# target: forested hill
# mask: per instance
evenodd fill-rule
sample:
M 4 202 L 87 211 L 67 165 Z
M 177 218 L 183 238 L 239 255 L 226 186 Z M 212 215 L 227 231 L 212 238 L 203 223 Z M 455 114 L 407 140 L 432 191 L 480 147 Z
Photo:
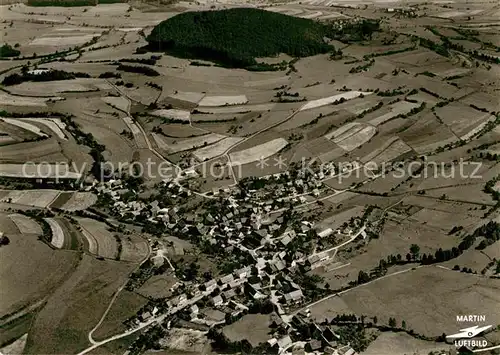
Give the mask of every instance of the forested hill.
M 157 25 L 147 39 L 151 48 L 164 51 L 177 56 L 194 59 L 204 59 L 213 61 L 225 66 L 245 68 L 256 64 L 255 58 L 273 56 L 281 53 L 285 53 L 295 57 L 303 57 L 328 52 L 333 48 L 325 43 L 324 39 L 329 29 L 323 24 L 307 19 L 303 19 L 263 10 L 248 8 L 237 8 L 227 10 L 195 12 L 186 12 L 173 17 Z

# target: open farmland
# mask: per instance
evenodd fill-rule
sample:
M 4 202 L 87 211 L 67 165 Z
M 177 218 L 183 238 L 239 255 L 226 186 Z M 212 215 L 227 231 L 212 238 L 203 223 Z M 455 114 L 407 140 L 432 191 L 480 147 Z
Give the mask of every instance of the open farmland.
M 18 228 L 21 234 L 27 234 L 42 235 L 43 232 L 41 226 L 36 221 L 29 217 L 21 214 L 15 213 L 17 214 L 10 214 L 9 217 L 15 224 Z
M 45 218 L 44 220 L 48 223 L 51 229 L 52 236 L 51 243 L 55 248 L 60 249 L 63 247 L 65 238 L 63 229 L 61 227 L 57 221 L 52 218 Z
M 475 275 L 465 275 L 452 271 L 431 266 L 409 271 L 393 276 L 356 289 L 311 307 L 312 317 L 323 319 L 328 316 L 340 313 L 352 313 L 370 316 L 377 316 L 381 323 L 387 323 L 389 317 L 394 317 L 399 320 L 404 319 L 410 328 L 421 334 L 432 336 L 438 336 L 444 332 L 450 334 L 456 331 L 454 322 L 450 322 L 458 314 L 468 314 L 477 308 L 476 303 L 479 299 L 483 307 L 499 303 L 498 292 L 500 285 L 499 280 L 485 279 Z M 500 316 L 500 310 L 493 306 L 488 316 L 490 322 L 498 323 Z M 399 302 L 402 298 L 406 302 Z M 422 298 L 423 293 L 426 297 Z
M 85 237 L 87 239 L 89 252 L 106 258 L 113 259 L 117 257 L 118 249 L 117 241 L 111 232 L 107 230 L 107 226 L 103 223 L 87 218 L 78 218 L 77 220 L 82 229 L 82 233 Z
M 269 157 L 277 153 L 287 146 L 288 142 L 282 138 L 278 138 L 259 145 L 239 151 L 230 153 L 229 156 L 232 165 L 242 165 L 250 163 L 264 159 Z
M 20 121 L 18 120 L 6 118 L 2 118 L 2 119 L 5 123 L 13 125 L 31 132 L 41 137 L 46 137 L 46 136 L 38 127 L 27 122 Z
M 45 208 L 49 206 L 59 195 L 61 191 L 55 190 L 22 190 L 20 191 L 10 191 L 1 198 L 1 201 L 16 204 L 37 207 Z
M 59 119 L 55 118 L 22 118 L 21 121 L 25 121 L 33 123 L 41 124 L 41 125 L 45 126 L 51 131 L 59 138 L 63 140 L 67 140 L 66 136 L 63 130 L 65 126 Z M 35 133 L 39 135 L 40 135 L 39 132 L 33 132 Z M 7 122 L 10 123 L 12 122 Z
M 370 140 L 374 136 L 376 132 L 376 128 L 372 126 L 364 125 L 360 123 L 349 123 L 332 132 L 331 132 L 324 136 L 335 143 L 339 146 L 346 151 L 351 151 L 357 148 Z
M 371 94 L 371 92 L 349 91 L 350 92 L 335 95 L 320 99 L 310 101 L 299 109 L 302 111 L 316 108 L 329 105 L 337 101 L 351 100 L 352 99 Z
M 0 347 L 20 339 L 5 351 L 32 354 L 226 354 L 230 353 L 414 355 L 455 351 L 453 343 L 436 338 L 469 326 L 457 323 L 456 314 L 487 314 L 485 324 L 499 325 L 500 193 L 499 14 L 497 3 L 440 1 L 427 3 L 315 0 L 280 3 L 263 0 L 126 2 L 75 0 L 28 0 L 26 4 L 9 1 L 0 7 L 3 41 L 0 45 L 0 272 Z M 500 331 L 483 334 L 489 345 L 500 348 Z
M 203 161 L 208 160 L 223 154 L 233 146 L 239 142 L 243 140 L 243 138 L 233 137 L 227 137 L 209 146 L 197 149 L 193 154 L 198 160 Z
M 168 139 L 157 134 L 152 134 L 155 141 L 159 148 L 164 150 L 170 153 L 175 153 L 202 147 L 218 142 L 227 137 L 220 134 L 211 133 L 209 134 L 190 138 L 182 139 Z

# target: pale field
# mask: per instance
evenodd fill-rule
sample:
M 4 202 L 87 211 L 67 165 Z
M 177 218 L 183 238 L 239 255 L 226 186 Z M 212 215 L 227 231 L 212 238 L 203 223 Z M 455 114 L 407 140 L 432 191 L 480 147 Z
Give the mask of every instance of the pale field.
M 346 124 L 338 129 L 325 135 L 325 138 L 332 140 L 333 142 L 346 151 L 351 151 L 357 148 L 370 140 L 374 136 L 376 132 L 376 128 L 371 126 L 355 122 Z
M 43 233 L 41 226 L 35 221 L 31 218 L 27 216 L 21 214 L 15 213 L 17 214 L 10 214 L 9 217 L 17 226 L 21 234 L 27 234 L 42 235 Z
M 43 98 L 27 97 L 23 97 L 11 95 L 1 90 L 0 95 L 0 106 L 10 106 L 33 107 L 45 107 L 47 106 L 46 102 L 48 100 Z
M 179 351 L 179 353 L 204 353 L 208 350 L 205 349 L 211 348 L 210 343 L 206 335 L 206 332 L 198 330 L 181 328 L 172 328 L 172 329 L 164 340 L 163 338 L 161 343 L 168 345 L 168 353 L 174 351 L 171 355 L 176 355 L 175 351 Z
M 426 355 L 432 352 L 441 353 L 454 349 L 455 346 L 441 343 L 435 343 L 417 339 L 403 332 L 397 333 L 387 332 L 383 332 L 371 343 L 366 350 L 361 353 L 363 355 L 399 355 L 403 354 L 414 355 Z
M 25 346 L 27 341 L 28 334 L 27 333 L 22 336 L 12 343 L 0 349 L 0 353 L 7 355 L 22 355 Z
M 165 150 L 170 153 L 175 153 L 202 147 L 206 145 L 212 144 L 217 142 L 227 137 L 220 134 L 211 133 L 206 135 L 183 139 L 184 140 L 173 140 L 169 138 L 164 137 L 158 134 L 153 133 L 152 135 L 155 141 L 159 148 Z
M 57 249 L 61 249 L 64 245 L 65 238 L 63 229 L 61 227 L 57 221 L 52 218 L 44 218 L 44 219 L 49 225 L 51 229 L 52 234 L 52 238 L 50 243 Z
M 50 190 L 22 190 L 10 191 L 9 193 L 2 197 L 1 201 L 4 202 L 10 201 L 10 203 L 16 204 L 36 207 L 45 208 L 53 202 L 61 192 L 57 190 Z
M 236 152 L 232 152 L 229 154 L 231 165 L 243 165 L 263 159 L 267 158 L 277 153 L 287 146 L 288 142 L 283 138 L 277 138 L 264 143 L 242 150 Z
M 0 176 L 9 177 L 39 178 L 51 178 L 72 179 L 76 180 L 81 178 L 82 174 L 70 171 L 68 164 L 50 164 L 48 163 L 38 164 L 27 162 L 24 164 L 0 164 Z
M 216 157 L 224 153 L 234 145 L 244 139 L 243 138 L 235 137 L 227 137 L 209 146 L 197 149 L 193 154 L 198 160 L 203 161 Z
M 371 92 L 353 91 L 350 91 L 343 93 L 316 100 L 310 101 L 304 105 L 300 109 L 301 111 L 315 108 L 331 104 L 336 101 L 341 99 L 341 98 L 345 100 L 349 100 L 357 98 L 361 95 L 368 95 L 372 94 Z
M 190 112 L 185 110 L 171 109 L 159 109 L 161 110 L 156 110 L 150 113 L 151 115 L 158 116 L 163 118 L 167 118 L 185 121 L 189 122 L 190 120 L 190 116 L 191 116 Z
M 40 130 L 37 126 L 24 121 L 21 121 L 17 119 L 6 118 L 2 118 L 1 120 L 8 124 L 10 124 L 26 130 L 31 132 L 41 137 L 47 137 L 47 135 Z
M 77 218 L 78 222 L 82 228 L 84 232 L 85 237 L 92 236 L 97 243 L 97 251 L 89 250 L 90 252 L 106 258 L 115 258 L 117 251 L 117 243 L 112 233 L 107 230 L 106 224 L 97 221 L 92 219 L 84 218 Z
M 97 196 L 90 192 L 73 192 L 69 200 L 60 208 L 66 211 L 75 211 L 82 210 L 86 209 L 92 205 L 97 202 Z
M 235 96 L 204 96 L 198 103 L 199 106 L 212 107 L 246 104 L 249 101 L 245 95 L 237 95 Z
M 401 114 L 405 114 L 409 113 L 412 109 L 420 106 L 420 104 L 413 103 L 405 101 L 400 101 L 390 106 L 390 112 L 378 117 L 373 119 L 368 122 L 370 124 L 376 126 L 380 125 L 393 118 Z
M 61 127 L 65 127 L 65 126 L 59 119 L 39 118 L 19 118 L 18 120 L 41 124 L 45 126 L 50 129 L 53 133 L 55 133 L 57 137 L 63 140 L 67 140 L 65 133 L 63 132 Z
M 212 108 L 210 107 L 198 107 L 196 110 L 200 112 L 214 114 L 238 113 L 243 113 L 255 111 L 267 111 L 271 110 L 275 107 L 276 103 L 266 103 L 264 104 L 249 104 L 242 106 L 217 107 Z
M 0 146 L 5 145 L 9 145 L 18 142 L 15 138 L 9 136 L 5 136 L 3 135 L 1 136 L 0 137 Z
M 43 82 L 25 82 L 9 87 L 9 89 L 13 94 L 31 96 L 42 96 L 40 97 L 54 96 L 61 93 L 70 92 L 87 92 L 96 91 L 100 88 L 105 87 L 111 88 L 107 82 L 103 79 L 87 78 L 78 78 L 76 79 L 55 81 Z M 35 98 L 28 98 L 31 100 Z
M 500 280 L 486 279 L 473 275 L 460 273 L 429 266 L 374 282 L 350 291 L 339 297 L 335 297 L 311 307 L 312 316 L 321 320 L 326 317 L 341 313 L 353 313 L 370 317 L 377 316 L 380 324 L 387 324 L 389 317 L 395 317 L 399 322 L 404 319 L 408 327 L 419 333 L 431 336 L 437 336 L 443 333 L 450 334 L 457 331 L 455 320 L 456 314 L 475 314 L 483 312 L 488 313 L 488 322 L 495 324 L 500 321 L 500 310 L 497 306 L 499 301 Z
M 372 162 L 378 165 L 387 162 L 391 161 L 404 154 L 412 150 L 407 144 L 397 137 L 393 137 L 385 142 L 382 146 L 374 150 L 370 153 L 362 158 L 360 160 L 364 163 Z
M 129 107 L 129 103 L 128 99 L 125 98 L 120 96 L 117 97 L 113 96 L 109 96 L 101 98 L 104 102 L 115 108 L 122 111 L 127 112 L 127 111 Z

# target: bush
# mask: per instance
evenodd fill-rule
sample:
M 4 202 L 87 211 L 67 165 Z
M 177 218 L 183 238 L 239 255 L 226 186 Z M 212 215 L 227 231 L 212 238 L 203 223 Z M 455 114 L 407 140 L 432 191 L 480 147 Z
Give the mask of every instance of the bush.
M 2 58 L 15 57 L 20 55 L 20 51 L 14 48 L 8 44 L 4 44 L 4 45 L 0 47 L 0 58 Z

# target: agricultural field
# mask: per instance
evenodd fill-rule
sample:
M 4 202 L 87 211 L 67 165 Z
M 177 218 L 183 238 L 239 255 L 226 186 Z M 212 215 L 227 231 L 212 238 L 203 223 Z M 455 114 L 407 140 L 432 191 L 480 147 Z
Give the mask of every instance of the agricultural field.
M 455 318 L 457 314 L 467 314 L 475 309 L 477 300 L 481 300 L 482 307 L 499 302 L 497 296 L 500 285 L 498 280 L 483 278 L 476 275 L 467 275 L 433 266 L 428 266 L 398 274 L 348 292 L 311 307 L 311 313 L 313 317 L 323 319 L 328 316 L 338 313 L 356 313 L 378 318 L 379 322 L 387 324 L 388 318 L 393 317 L 400 321 L 404 319 L 408 327 L 421 334 L 432 336 L 438 336 L 444 332 L 449 334 L 456 331 Z M 488 316 L 491 322 L 497 322 L 500 317 L 499 313 L 494 306 Z
M 9 0 L 0 6 L 2 38 L 0 45 L 0 258 L 0 352 L 35 354 L 159 354 L 294 353 L 333 353 L 310 339 L 328 332 L 321 323 L 343 313 L 366 317 L 358 324 L 334 324 L 332 328 L 342 336 L 327 346 L 340 354 L 392 355 L 440 353 L 453 355 L 453 344 L 423 340 L 457 332 L 456 314 L 487 314 L 487 324 L 500 324 L 498 267 L 500 218 L 500 134 L 498 8 L 497 3 L 441 1 L 407 6 L 398 2 L 311 0 L 281 3 L 264 0 L 125 2 L 114 0 L 30 0 L 20 4 Z M 498 332 L 485 334 L 491 346 L 500 344 Z

